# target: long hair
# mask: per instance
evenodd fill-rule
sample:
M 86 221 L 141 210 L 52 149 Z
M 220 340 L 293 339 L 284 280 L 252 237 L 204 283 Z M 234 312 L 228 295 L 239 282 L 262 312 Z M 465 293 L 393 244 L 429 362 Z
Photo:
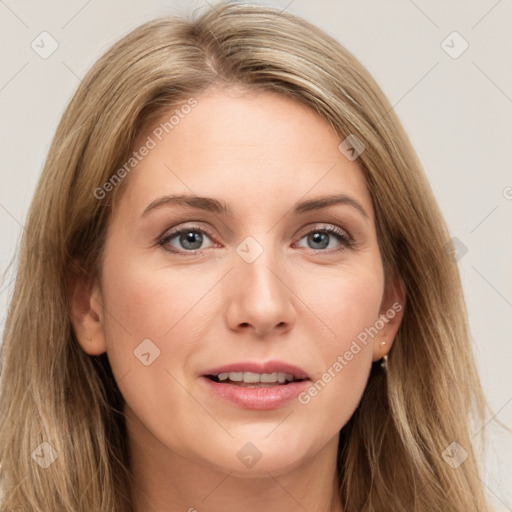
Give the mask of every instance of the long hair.
M 106 230 L 116 194 L 95 195 L 129 157 L 135 140 L 147 124 L 166 111 L 211 88 L 234 85 L 250 90 L 275 91 L 311 107 L 331 125 L 342 141 L 352 134 L 366 146 L 357 160 L 374 204 L 378 241 L 386 278 L 399 276 L 407 295 L 402 323 L 389 355 L 386 373 L 375 364 L 358 408 L 341 431 L 338 455 L 339 489 L 344 511 L 462 512 L 487 510 L 470 431 L 471 425 L 484 422 L 485 402 L 474 363 L 465 306 L 457 266 L 449 251 L 450 236 L 420 163 L 391 105 L 369 73 L 343 46 L 311 24 L 295 16 L 266 7 L 221 3 L 192 21 L 168 16 L 143 24 L 128 34 L 103 55 L 85 76 L 65 112 L 55 134 L 29 213 L 20 249 L 18 270 L 1 349 L 0 406 L 0 474 L 3 498 L 1 510 L 57 510 L 117 512 L 131 511 L 130 494 L 131 477 L 122 409 L 123 400 L 105 356 L 88 356 L 79 346 L 70 321 L 70 276 L 80 273 L 91 278 L 98 275 Z

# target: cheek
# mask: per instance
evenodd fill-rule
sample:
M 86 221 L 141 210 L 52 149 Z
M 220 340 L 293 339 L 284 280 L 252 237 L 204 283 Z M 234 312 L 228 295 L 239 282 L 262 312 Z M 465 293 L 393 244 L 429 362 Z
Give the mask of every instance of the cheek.
M 194 401 L 186 390 L 190 357 L 194 354 L 194 340 L 201 336 L 195 330 L 199 327 L 209 302 L 205 295 L 215 282 L 214 276 L 206 275 L 200 278 L 192 273 L 181 271 L 172 272 L 167 269 L 142 264 L 143 260 L 116 259 L 114 253 L 104 260 L 103 284 L 105 330 L 108 358 L 118 386 L 128 406 L 156 436 L 164 423 L 178 440 L 186 437 L 191 424 L 204 425 L 204 412 Z M 179 443 L 174 447 L 180 451 Z
M 154 379 L 157 371 L 165 374 L 164 369 L 168 367 L 169 358 L 183 359 L 187 355 L 180 353 L 187 344 L 180 331 L 188 321 L 187 313 L 199 299 L 202 291 L 196 282 L 189 281 L 178 272 L 172 273 L 156 267 L 143 258 L 122 256 L 122 252 L 112 247 L 106 254 L 103 265 L 102 280 L 103 305 L 105 322 L 104 327 L 108 356 L 113 370 L 120 387 L 136 380 L 141 387 Z M 180 342 L 169 348 L 168 342 L 172 337 Z M 125 378 L 129 373 L 130 379 Z
M 310 330 L 310 337 L 317 340 L 316 351 L 320 357 L 315 369 L 312 385 L 299 398 L 299 402 L 309 411 L 308 422 L 318 422 L 317 428 L 320 430 L 328 424 L 333 432 L 339 430 L 349 419 L 358 405 L 366 386 L 373 358 L 373 344 L 379 333 L 375 328 L 379 315 L 383 289 L 383 275 L 380 260 L 375 259 L 371 265 L 344 271 L 339 270 L 328 279 L 322 280 L 322 293 L 309 294 L 308 304 L 311 304 L 311 310 L 317 312 L 324 327 L 323 336 L 315 336 Z M 326 418 L 325 411 L 331 411 Z M 302 293 L 306 294 L 305 288 Z
M 142 259 L 120 260 L 113 264 L 112 257 L 110 261 L 106 260 L 104 266 L 104 283 L 103 290 L 105 299 L 104 304 L 109 321 L 107 326 L 110 333 L 109 340 L 117 346 L 119 337 L 128 337 L 135 343 L 147 338 L 158 340 L 167 339 L 169 334 L 180 330 L 183 320 L 187 323 L 190 316 L 197 315 L 196 309 L 201 309 L 200 303 L 215 282 L 215 277 L 205 273 L 200 275 L 196 272 L 186 270 L 172 271 L 168 268 L 158 268 Z
M 303 278 L 297 292 L 321 323 L 323 336 L 312 336 L 312 339 L 318 339 L 325 351 L 331 353 L 346 349 L 347 345 L 367 328 L 375 324 L 378 317 L 382 299 L 384 282 L 382 266 L 379 257 L 369 254 L 358 263 L 350 266 L 334 268 L 327 272 L 323 269 L 316 269 L 316 274 Z

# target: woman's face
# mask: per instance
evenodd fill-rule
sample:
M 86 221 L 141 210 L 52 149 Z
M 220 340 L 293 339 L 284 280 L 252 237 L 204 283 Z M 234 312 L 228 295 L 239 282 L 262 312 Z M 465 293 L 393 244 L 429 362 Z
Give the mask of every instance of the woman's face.
M 131 435 L 160 446 L 160 454 L 173 453 L 198 463 L 241 474 L 270 471 L 274 474 L 290 469 L 337 442 L 337 435 L 359 403 L 373 363 L 387 352 L 400 322 L 395 292 L 385 291 L 383 269 L 377 242 L 372 203 L 360 169 L 338 149 L 341 140 L 318 114 L 298 103 L 277 94 L 265 92 L 246 94 L 211 92 L 188 101 L 190 107 L 164 114 L 136 143 L 138 164 L 133 166 L 111 220 L 104 250 L 101 279 L 92 296 L 91 307 L 99 317 L 96 331 L 81 343 L 87 352 L 97 354 L 107 351 L 113 372 L 126 402 L 125 410 Z M 336 196 L 340 200 L 327 204 L 319 200 Z

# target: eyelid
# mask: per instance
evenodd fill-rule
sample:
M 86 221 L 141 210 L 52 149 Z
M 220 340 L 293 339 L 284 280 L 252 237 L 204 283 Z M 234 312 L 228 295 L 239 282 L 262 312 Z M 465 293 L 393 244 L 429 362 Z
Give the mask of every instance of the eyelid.
M 312 232 L 317 231 L 325 231 L 337 233 L 345 237 L 348 241 L 353 241 L 353 237 L 351 235 L 348 230 L 334 224 L 324 223 L 314 223 L 309 225 L 302 229 L 300 233 L 301 233 L 300 238 Z
M 212 238 L 213 234 L 212 230 L 205 226 L 198 223 L 194 223 L 192 220 L 191 223 L 183 223 L 183 225 L 179 224 L 171 228 L 166 229 L 158 238 L 160 239 L 167 238 L 171 236 L 179 233 L 183 231 L 189 230 L 194 231 L 194 230 L 206 232 L 205 233 Z

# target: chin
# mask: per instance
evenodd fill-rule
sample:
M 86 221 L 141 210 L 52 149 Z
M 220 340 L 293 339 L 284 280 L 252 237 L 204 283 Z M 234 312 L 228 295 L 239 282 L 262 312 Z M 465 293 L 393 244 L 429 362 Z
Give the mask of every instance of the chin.
M 309 454 L 305 449 L 307 443 L 303 442 L 299 451 L 296 443 L 286 442 L 282 439 L 276 440 L 265 439 L 250 441 L 245 437 L 243 441 L 238 440 L 231 446 L 225 446 L 224 452 L 212 454 L 205 463 L 215 467 L 221 471 L 230 473 L 234 476 L 241 477 L 268 477 L 269 473 L 273 476 L 284 474 L 297 468 L 308 459 Z

